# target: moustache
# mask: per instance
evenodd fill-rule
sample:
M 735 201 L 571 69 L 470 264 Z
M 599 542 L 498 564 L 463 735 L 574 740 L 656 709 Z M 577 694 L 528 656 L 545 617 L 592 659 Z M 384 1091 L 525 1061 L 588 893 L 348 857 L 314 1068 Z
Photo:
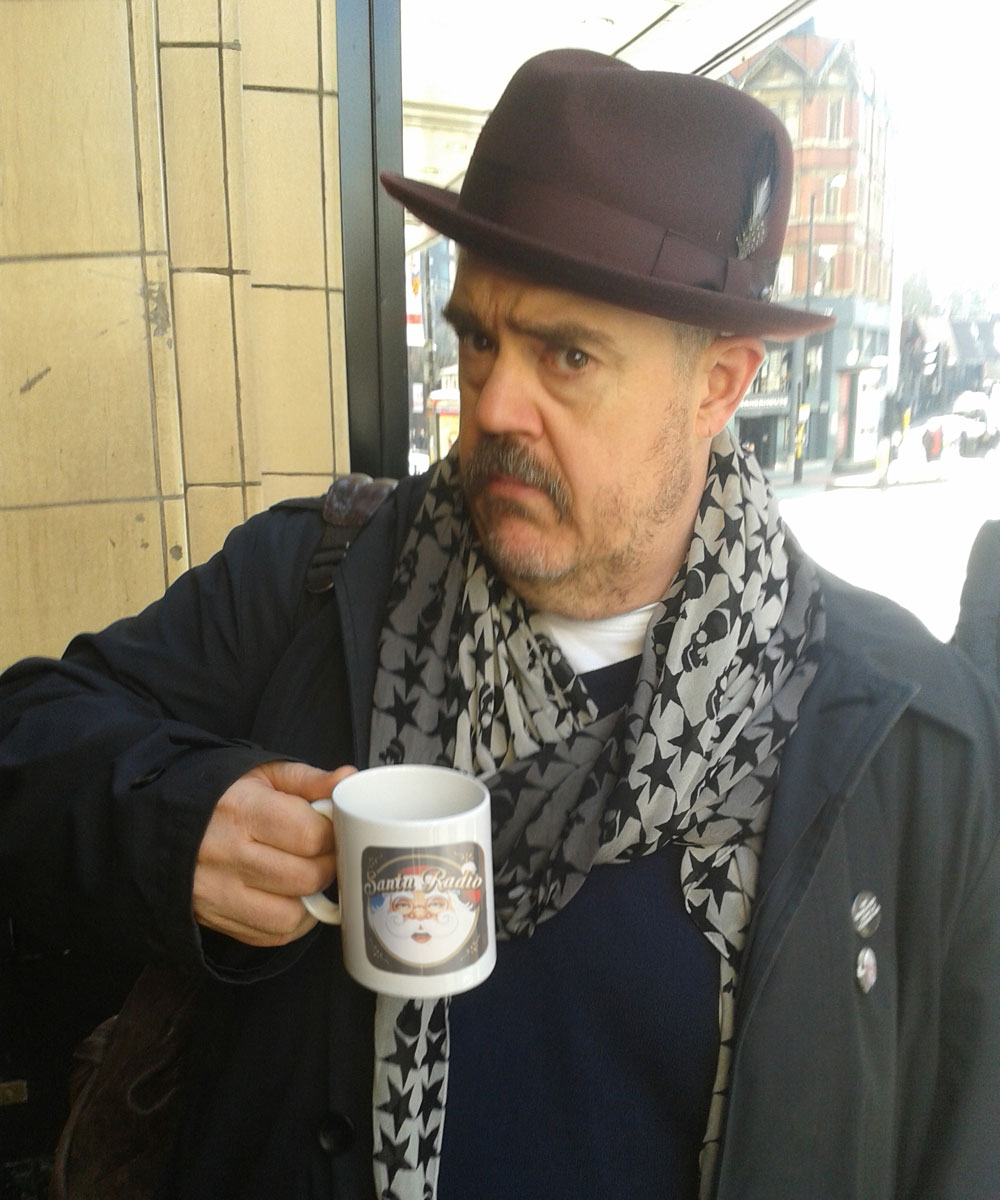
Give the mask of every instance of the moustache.
M 502 475 L 540 490 L 551 500 L 560 519 L 565 519 L 571 511 L 571 502 L 568 489 L 559 476 L 543 464 L 532 451 L 512 439 L 487 437 L 480 440 L 466 460 L 461 463 L 463 485 L 467 496 L 473 498 L 483 491 L 492 476 Z

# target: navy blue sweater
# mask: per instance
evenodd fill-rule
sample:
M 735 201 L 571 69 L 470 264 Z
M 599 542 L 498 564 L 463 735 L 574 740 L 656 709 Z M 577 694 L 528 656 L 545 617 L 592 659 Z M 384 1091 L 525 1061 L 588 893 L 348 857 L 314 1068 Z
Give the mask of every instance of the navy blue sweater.
M 571 1197 L 577 1200 L 649 1195 L 695 1198 L 698 1190 L 698 1161 L 718 1053 L 718 957 L 684 911 L 679 880 L 679 851 L 670 848 L 626 865 L 599 866 L 558 916 L 539 926 L 532 937 L 499 943 L 497 967 L 485 984 L 452 1000 L 449 1084 L 439 1192 L 441 1200 Z M 637 659 L 584 677 L 603 712 L 632 694 Z

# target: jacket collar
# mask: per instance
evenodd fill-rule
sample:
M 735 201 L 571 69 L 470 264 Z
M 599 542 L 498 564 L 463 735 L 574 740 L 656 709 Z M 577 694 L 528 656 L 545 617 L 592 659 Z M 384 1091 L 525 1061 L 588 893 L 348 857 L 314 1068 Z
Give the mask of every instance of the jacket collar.
M 896 722 L 908 707 L 962 730 L 963 722 L 940 704 L 936 689 L 923 689 L 921 679 L 934 669 L 931 656 L 947 653 L 914 620 L 889 607 L 884 599 L 859 591 L 820 571 L 828 620 L 821 666 L 800 710 L 798 726 L 783 753 L 779 782 L 768 823 L 750 932 L 743 952 L 737 1025 L 748 1017 L 798 899 L 809 882 L 841 810 Z M 902 663 L 914 669 L 903 674 Z

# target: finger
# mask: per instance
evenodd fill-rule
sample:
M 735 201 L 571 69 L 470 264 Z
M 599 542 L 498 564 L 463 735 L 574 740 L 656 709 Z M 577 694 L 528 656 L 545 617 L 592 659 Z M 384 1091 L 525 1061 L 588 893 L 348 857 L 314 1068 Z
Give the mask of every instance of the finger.
M 334 855 L 335 841 L 332 823 L 315 809 L 302 797 L 272 790 L 264 784 L 256 787 L 248 786 L 240 798 L 239 824 L 249 845 L 254 844 L 273 847 L 286 853 L 304 858 Z
M 328 797 L 338 782 L 357 771 L 353 766 L 343 766 L 333 770 L 325 770 L 300 762 L 276 761 L 263 764 L 258 770 L 264 775 L 276 790 L 301 797 L 309 801 Z
M 242 847 L 248 843 L 259 842 L 276 846 L 289 852 L 308 857 L 333 852 L 332 825 L 312 808 L 307 800 L 296 794 L 278 790 L 272 780 L 280 774 L 288 786 L 300 784 L 304 777 L 300 772 L 297 780 L 288 774 L 257 768 L 235 781 L 221 796 L 211 816 L 199 856 L 222 860 L 238 858 Z
M 334 849 L 332 825 L 327 818 L 311 809 L 308 801 L 329 797 L 334 787 L 343 779 L 357 772 L 353 766 L 344 766 L 331 771 L 324 771 L 299 762 L 272 762 L 264 765 L 237 783 L 244 785 L 239 796 L 245 807 L 241 822 L 251 839 L 306 857 L 332 854 Z M 274 802 L 279 796 L 291 802 L 279 804 Z M 260 782 L 264 790 L 253 787 L 254 778 Z M 293 803 L 300 798 L 304 803 Z
M 296 898 L 326 889 L 334 880 L 336 873 L 336 861 L 333 853 L 310 857 L 292 854 L 263 843 L 250 843 L 244 849 L 238 860 L 232 865 L 239 882 L 248 888 L 279 896 Z

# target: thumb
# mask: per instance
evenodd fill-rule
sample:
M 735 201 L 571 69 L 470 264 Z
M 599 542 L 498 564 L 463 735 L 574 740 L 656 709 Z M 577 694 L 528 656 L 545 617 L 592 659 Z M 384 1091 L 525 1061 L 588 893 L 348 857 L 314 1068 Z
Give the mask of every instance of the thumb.
M 343 766 L 333 770 L 324 770 L 302 762 L 286 761 L 276 761 L 263 764 L 257 769 L 276 790 L 292 795 L 296 795 L 310 801 L 328 797 L 336 784 L 358 770 L 353 766 Z

